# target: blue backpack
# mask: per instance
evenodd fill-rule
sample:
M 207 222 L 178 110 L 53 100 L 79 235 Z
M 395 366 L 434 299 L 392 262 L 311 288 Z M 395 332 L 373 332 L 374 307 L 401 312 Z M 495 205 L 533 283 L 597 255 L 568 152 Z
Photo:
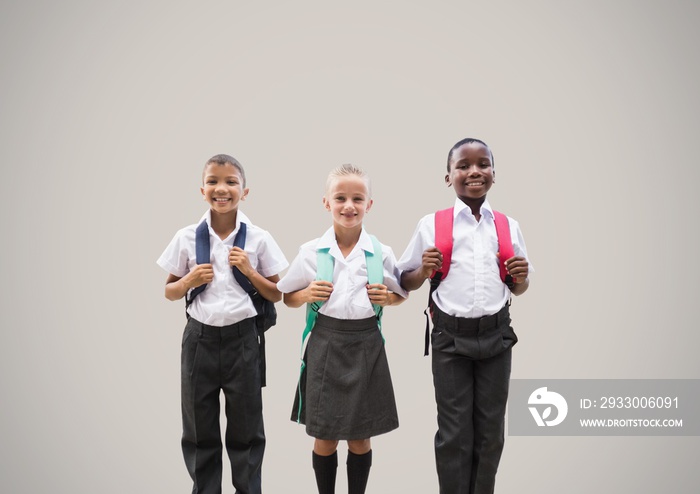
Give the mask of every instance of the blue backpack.
M 232 271 L 234 277 L 238 283 L 250 296 L 257 313 L 255 320 L 260 345 L 261 367 L 261 385 L 265 387 L 266 381 L 265 341 L 264 332 L 276 324 L 277 314 L 274 303 L 264 298 L 249 280 L 237 267 L 233 266 Z M 209 231 L 206 221 L 202 221 L 196 229 L 195 242 L 196 264 L 206 264 L 211 262 Z M 246 223 L 241 222 L 233 245 L 242 249 L 245 247 L 247 228 Z M 203 284 L 193 289 L 186 299 L 186 309 L 195 298 L 206 289 L 207 284 Z
M 233 266 L 232 271 L 234 277 L 238 283 L 248 294 L 252 300 L 257 312 L 256 323 L 257 327 L 264 332 L 276 324 L 277 315 L 274 303 L 269 301 L 260 295 L 253 285 L 248 279 L 237 267 Z M 195 243 L 196 259 L 197 264 L 206 264 L 211 262 L 210 255 L 210 244 L 208 226 L 205 220 L 201 222 L 196 231 Z M 247 225 L 244 223 L 240 223 L 239 231 L 234 239 L 234 246 L 244 249 L 246 240 L 247 230 Z M 190 305 L 195 298 L 206 289 L 206 283 L 193 289 L 186 301 L 186 309 Z

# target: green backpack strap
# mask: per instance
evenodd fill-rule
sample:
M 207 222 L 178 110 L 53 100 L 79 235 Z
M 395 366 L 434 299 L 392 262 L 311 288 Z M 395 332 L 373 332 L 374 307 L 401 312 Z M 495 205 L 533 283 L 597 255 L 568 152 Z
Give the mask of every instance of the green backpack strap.
M 301 352 L 301 365 L 298 384 L 299 400 L 299 404 L 297 418 L 297 422 L 300 423 L 302 405 L 301 384 L 301 380 L 306 367 L 306 363 L 304 359 L 306 345 L 308 337 L 312 330 L 318 317 L 318 312 L 323 304 L 323 300 L 307 304 L 306 311 L 306 325 L 302 335 Z M 329 252 L 329 248 L 317 249 L 317 271 L 316 280 L 333 281 L 334 264 L 334 260 Z
M 334 260 L 329 252 L 329 248 L 317 249 L 317 271 L 316 280 L 320 280 L 333 282 Z M 323 300 L 307 304 L 306 317 L 306 325 L 302 337 L 302 358 L 305 343 L 317 319 L 319 310 L 323 304 Z
M 365 251 L 366 262 L 369 284 L 374 284 L 376 283 L 383 284 L 384 278 L 383 267 L 382 248 L 380 243 L 374 235 L 370 235 L 373 246 L 373 253 Z M 383 312 L 383 307 L 375 304 L 373 306 L 377 319 L 379 328 L 381 332 L 381 320 Z
M 383 264 L 381 244 L 374 235 L 369 235 L 372 241 L 374 254 L 365 250 L 365 256 L 368 275 L 368 283 L 372 284 L 377 283 L 383 284 Z M 317 271 L 316 280 L 333 282 L 334 260 L 329 252 L 329 248 L 317 249 Z M 315 302 L 307 305 L 306 318 L 306 325 L 302 337 L 302 359 L 304 346 L 307 339 L 314 326 L 318 315 L 318 311 L 324 302 Z M 380 330 L 381 330 L 381 319 L 383 311 L 383 307 L 373 303 L 373 308 L 377 317 Z

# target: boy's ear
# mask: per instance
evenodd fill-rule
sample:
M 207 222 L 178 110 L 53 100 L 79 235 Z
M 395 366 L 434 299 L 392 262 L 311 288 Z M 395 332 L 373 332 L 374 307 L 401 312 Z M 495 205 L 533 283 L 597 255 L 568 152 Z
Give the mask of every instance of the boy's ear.
M 452 184 L 450 179 L 450 175 L 448 174 L 446 175 L 445 176 L 445 182 L 448 187 L 450 187 Z
M 365 210 L 365 212 L 369 212 L 373 204 L 373 200 L 371 199 L 369 199 L 367 206 Z
M 327 199 L 325 195 L 324 195 L 322 199 L 323 204 L 325 209 L 329 211 L 330 211 L 330 204 Z

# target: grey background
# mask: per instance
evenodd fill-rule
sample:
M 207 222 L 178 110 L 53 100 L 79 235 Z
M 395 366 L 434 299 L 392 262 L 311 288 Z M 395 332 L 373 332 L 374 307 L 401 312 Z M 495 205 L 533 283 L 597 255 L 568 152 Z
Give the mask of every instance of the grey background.
M 530 292 L 513 303 L 514 324 L 521 341 L 515 348 L 513 378 L 698 378 L 698 332 L 693 309 L 700 270 L 694 253 L 698 244 L 696 146 L 699 123 L 698 3 L 688 1 L 540 2 L 323 2 L 33 1 L 0 4 L 1 122 L 2 329 L 0 342 L 1 492 L 189 492 L 190 484 L 180 455 L 179 350 L 184 318 L 182 304 L 167 302 L 162 295 L 165 275 L 154 262 L 178 228 L 197 221 L 206 207 L 198 192 L 202 162 L 220 151 L 235 155 L 246 166 L 251 192 L 243 210 L 273 233 L 291 261 L 301 243 L 320 234 L 331 223 L 320 202 L 327 171 L 346 161 L 366 168 L 373 180 L 375 204 L 365 225 L 400 255 L 421 215 L 452 204 L 454 195 L 443 183 L 445 157 L 452 144 L 464 136 L 482 137 L 494 150 L 498 180 L 488 197 L 494 206 L 520 221 L 536 271 Z M 698 438 L 508 437 L 498 476 L 498 492 L 695 492 L 700 482 L 696 461 Z M 400 429 L 374 440 L 375 460 L 368 493 L 437 492 L 432 449 L 435 419 L 429 359 L 421 357 L 425 287 L 401 307 L 386 310 L 385 331 L 401 421 Z M 310 437 L 287 419 L 294 391 L 303 311 L 280 307 L 280 321 L 268 338 L 270 376 L 264 393 L 268 446 L 263 472 L 266 492 L 314 492 Z

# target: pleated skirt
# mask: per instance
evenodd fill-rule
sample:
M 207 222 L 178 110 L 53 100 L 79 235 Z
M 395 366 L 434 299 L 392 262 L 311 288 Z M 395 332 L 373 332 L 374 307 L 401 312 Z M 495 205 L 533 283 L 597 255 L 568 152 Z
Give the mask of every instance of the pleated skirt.
M 320 314 L 309 338 L 304 358 L 306 366 L 300 377 L 295 396 L 291 419 L 306 426 L 306 432 L 312 437 L 329 440 L 357 440 L 370 438 L 398 428 L 398 418 L 394 393 L 383 340 L 375 317 L 358 320 L 342 320 Z

